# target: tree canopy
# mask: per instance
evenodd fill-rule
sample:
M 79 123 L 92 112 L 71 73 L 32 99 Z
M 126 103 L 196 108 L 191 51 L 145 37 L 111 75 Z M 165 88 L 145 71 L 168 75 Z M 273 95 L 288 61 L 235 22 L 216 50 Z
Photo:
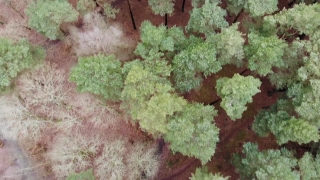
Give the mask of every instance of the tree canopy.
M 0 92 L 3 91 L 11 85 L 13 79 L 17 77 L 19 73 L 26 69 L 30 69 L 34 67 L 38 64 L 44 59 L 45 55 L 45 51 L 41 48 L 33 45 L 25 39 L 21 39 L 21 40 L 15 43 L 9 40 L 4 38 L 0 38 L 0 72 L 1 76 L 0 81 Z
M 251 76 L 245 77 L 238 74 L 236 74 L 231 78 L 226 78 L 226 77 L 218 79 L 216 85 L 217 93 L 222 99 L 221 106 L 232 120 L 238 119 L 242 117 L 242 113 L 248 108 L 245 106 L 248 102 L 252 102 L 252 96 L 259 92 L 260 92 L 259 88 L 261 84 L 260 80 L 255 78 Z
M 179 152 L 185 155 L 195 157 L 199 159 L 203 165 L 208 162 L 211 158 L 214 153 L 216 148 L 216 144 L 219 140 L 218 136 L 219 130 L 213 123 L 213 118 L 217 115 L 217 111 L 211 106 L 205 106 L 201 104 L 196 103 L 192 103 L 185 106 L 182 111 L 176 113 L 176 115 L 171 117 L 167 125 L 168 131 L 164 137 L 166 141 L 170 143 L 170 149 L 175 152 Z
M 52 40 L 58 39 L 62 36 L 62 32 L 60 29 L 60 25 L 65 22 L 72 22 L 78 19 L 78 13 L 67 0 L 36 0 L 31 3 L 26 10 L 26 14 L 29 16 L 29 26 L 37 30 L 38 32 L 43 34 L 47 37 Z
M 106 99 L 115 101 L 120 100 L 121 93 L 123 86 L 123 79 L 122 74 L 121 63 L 119 60 L 115 59 L 114 55 L 105 56 L 101 54 L 87 57 L 80 57 L 77 65 L 72 68 L 70 75 L 70 80 L 77 84 L 77 89 L 81 92 L 90 92 L 94 94 L 101 95 Z

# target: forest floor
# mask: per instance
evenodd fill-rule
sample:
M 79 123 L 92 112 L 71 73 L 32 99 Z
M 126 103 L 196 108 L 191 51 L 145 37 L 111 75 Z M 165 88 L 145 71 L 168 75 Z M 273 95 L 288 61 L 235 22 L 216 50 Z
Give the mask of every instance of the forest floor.
M 213 104 L 218 111 L 218 114 L 215 119 L 215 123 L 220 129 L 220 141 L 217 145 L 216 151 L 210 162 L 207 163 L 209 171 L 215 173 L 219 172 L 224 176 L 231 176 L 230 180 L 239 178 L 230 162 L 233 153 L 242 151 L 242 145 L 246 142 L 257 142 L 260 149 L 270 149 L 278 147 L 273 137 L 259 138 L 250 128 L 256 114 L 263 108 L 275 103 L 278 95 L 268 96 L 268 91 L 273 91 L 268 79 L 259 77 L 262 82 L 261 91 L 253 97 L 253 102 L 247 105 L 248 109 L 243 113 L 243 118 L 235 121 L 230 120 L 223 109 L 219 106 L 219 102 Z M 114 3 L 115 7 L 121 9 L 115 20 L 110 20 L 110 23 L 118 23 L 122 27 L 125 36 L 135 42 L 139 41 L 139 27 L 144 20 L 148 20 L 157 25 L 164 24 L 164 17 L 158 16 L 153 14 L 150 8 L 147 4 L 147 0 L 129 0 L 133 13 L 137 30 L 134 30 L 126 0 L 116 0 Z M 200 161 L 196 159 L 184 156 L 179 153 L 173 155 L 166 144 L 162 152 L 161 161 L 161 166 L 156 180 L 187 180 L 197 167 L 201 166 Z M 47 50 L 47 56 L 46 60 L 57 64 L 59 68 L 63 69 L 69 72 L 71 67 L 77 63 L 77 58 L 63 41 L 47 41 L 44 37 L 33 32 L 30 33 L 32 43 L 43 45 Z M 207 104 L 219 99 L 215 91 L 215 82 L 218 77 L 230 77 L 235 73 L 243 72 L 243 68 L 236 68 L 232 66 L 225 66 L 220 72 L 205 79 L 202 86 L 199 90 L 184 94 L 183 95 L 187 100 Z M 183 0 L 176 0 L 174 14 L 168 17 L 168 27 L 177 26 L 186 26 L 189 18 L 189 11 L 192 9 L 190 1 L 186 1 L 185 7 L 185 11 L 181 13 L 182 3 Z M 129 127 L 120 132 L 128 136 L 134 135 L 137 138 L 150 138 L 136 128 L 127 124 L 123 120 L 123 126 Z M 10 17 L 19 19 L 18 15 L 8 9 L 6 17 L 9 13 L 16 14 Z M 247 70 L 243 75 L 250 75 L 258 77 Z M 227 19 L 230 23 L 234 18 L 234 16 L 228 16 Z M 286 1 L 281 1 L 279 7 L 284 7 Z M 76 0 L 68 0 L 75 5 Z M 130 54 L 133 51 L 124 53 Z

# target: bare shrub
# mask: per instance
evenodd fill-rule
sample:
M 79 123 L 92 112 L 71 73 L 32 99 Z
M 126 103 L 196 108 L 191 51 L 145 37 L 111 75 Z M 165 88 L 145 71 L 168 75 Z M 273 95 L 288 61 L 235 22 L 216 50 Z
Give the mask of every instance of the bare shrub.
M 35 113 L 35 114 L 52 119 L 62 119 L 58 116 L 65 111 L 65 106 L 68 95 L 69 89 L 65 88 L 66 78 L 66 74 L 64 71 L 57 69 L 55 65 L 49 63 L 45 63 L 44 65 L 32 71 L 22 74 L 19 78 L 17 82 L 17 90 L 19 95 L 27 108 Z
M 115 110 L 115 108 L 109 105 L 104 103 L 98 99 L 93 95 L 89 93 L 73 93 L 73 94 L 68 100 L 68 104 L 71 109 L 75 112 L 76 112 L 77 116 L 88 121 L 94 125 L 94 127 L 99 128 L 108 128 L 114 126 L 117 122 L 121 121 L 119 113 Z
M 158 172 L 159 168 L 159 158 L 156 154 L 157 150 L 155 147 L 148 148 L 142 143 L 136 143 L 130 154 L 127 158 L 127 169 L 129 174 L 128 175 L 128 179 L 132 180 L 141 179 L 154 179 Z
M 27 138 L 31 139 L 35 141 L 39 139 L 43 130 L 47 128 L 51 125 L 51 122 L 41 119 L 37 117 L 30 113 L 28 109 L 24 107 L 16 96 L 0 96 L 0 119 L 1 129 L 3 134 L 6 138 L 19 139 L 23 139 Z
M 156 154 L 156 148 L 152 147 L 147 147 L 144 143 L 140 142 L 136 142 L 135 145 L 131 145 L 125 144 L 126 141 L 119 139 L 109 143 L 105 143 L 102 154 L 95 161 L 95 168 L 96 175 L 102 179 L 109 179 L 114 180 L 127 179 L 131 180 L 144 179 L 154 179 L 158 172 L 159 166 L 159 158 Z
M 124 178 L 126 171 L 126 166 L 124 162 L 124 157 L 126 152 L 126 148 L 125 144 L 123 140 L 116 140 L 116 141 L 105 143 L 103 150 L 102 155 L 98 157 L 95 161 L 96 170 L 96 174 L 100 179 L 119 180 L 120 180 Z
M 47 159 L 51 164 L 52 169 L 57 179 L 65 179 L 70 173 L 83 171 L 88 169 L 92 167 L 91 159 L 98 153 L 99 148 L 102 144 L 101 140 L 99 136 L 88 136 L 78 132 L 78 133 L 61 134 L 57 136 L 55 141 L 52 143 L 51 147 L 45 155 Z
M 132 52 L 134 47 L 134 43 L 128 39 L 125 38 L 122 31 L 120 26 L 116 24 L 108 24 L 104 21 L 102 16 L 97 13 L 89 13 L 84 16 L 82 30 L 75 27 L 70 27 L 70 34 L 69 39 L 71 39 L 75 53 L 79 56 L 86 56 L 95 54 L 99 53 L 110 54 L 115 54 L 117 58 L 123 60 L 127 58 L 123 52 L 128 52 L 127 55 Z

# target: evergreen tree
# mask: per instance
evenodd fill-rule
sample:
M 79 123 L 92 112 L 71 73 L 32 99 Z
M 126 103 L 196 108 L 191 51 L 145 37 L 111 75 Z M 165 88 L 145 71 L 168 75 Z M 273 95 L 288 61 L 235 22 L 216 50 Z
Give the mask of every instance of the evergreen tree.
M 303 143 L 308 143 L 312 141 L 316 142 L 319 140 L 318 129 L 315 125 L 307 121 L 301 117 L 296 119 L 293 115 L 295 114 L 294 107 L 289 100 L 278 100 L 277 104 L 273 105 L 268 111 L 260 111 L 258 115 L 255 118 L 253 125 L 253 130 L 260 136 L 266 137 L 270 132 L 275 135 L 277 143 L 281 145 L 290 141 L 296 142 L 300 144 Z
M 152 10 L 156 15 L 159 15 L 164 16 L 166 14 L 172 14 L 174 9 L 174 1 L 176 0 L 148 0 L 149 7 L 150 5 Z
M 70 80 L 77 84 L 77 89 L 81 92 L 90 92 L 94 94 L 101 95 L 106 99 L 116 101 L 120 100 L 121 92 L 123 85 L 123 79 L 122 75 L 121 62 L 112 55 L 106 56 L 99 54 L 98 55 L 86 57 L 80 57 L 79 62 L 76 66 L 72 68 L 70 75 Z
M 140 55 L 142 58 L 147 59 L 156 59 L 165 55 L 170 57 L 170 52 L 172 52 L 183 49 L 185 45 L 186 38 L 183 31 L 180 27 L 174 27 L 167 29 L 166 28 L 166 27 L 162 25 L 158 27 L 152 25 L 150 21 L 144 21 L 141 25 L 140 32 L 141 30 L 140 36 L 142 42 L 138 43 L 137 48 L 136 46 L 135 54 Z
M 226 112 L 231 119 L 234 120 L 242 117 L 242 113 L 248 108 L 245 106 L 248 102 L 252 102 L 252 96 L 259 92 L 260 92 L 259 88 L 261 84 L 260 80 L 252 77 L 253 76 L 244 77 L 238 74 L 236 74 L 231 78 L 226 78 L 226 77 L 218 79 L 216 85 L 217 94 L 222 98 L 222 101 L 220 105 Z
M 195 7 L 192 10 L 190 16 L 186 29 L 190 32 L 203 33 L 207 35 L 207 36 L 215 32 L 215 30 L 222 28 L 224 28 L 228 26 L 228 22 L 224 19 L 227 14 L 226 10 L 222 9 L 218 4 L 222 3 L 219 1 L 213 1 L 205 0 L 205 2 L 203 6 L 199 8 Z
M 215 48 L 217 56 L 217 60 L 223 65 L 229 64 L 233 64 L 239 67 L 243 65 L 244 51 L 244 43 L 245 41 L 242 33 L 238 31 L 238 27 L 239 23 L 237 23 L 232 25 L 227 28 L 223 28 L 221 29 L 221 33 L 211 35 L 206 40 L 215 46 Z
M 179 97 L 173 93 L 173 89 L 170 82 L 165 78 L 170 75 L 170 70 L 166 70 L 171 68 L 165 64 L 162 68 L 165 71 L 169 72 L 169 74 L 165 74 L 161 77 L 151 72 L 142 64 L 136 63 L 138 64 L 133 64 L 127 76 L 124 84 L 124 88 L 121 95 L 122 103 L 122 108 L 127 110 L 127 111 L 131 116 L 134 121 L 138 121 L 142 129 L 154 135 L 154 136 L 158 136 L 167 131 L 166 125 L 168 121 L 169 116 L 171 116 L 176 112 L 181 111 L 186 102 L 183 98 Z
M 176 89 L 181 92 L 187 92 L 195 88 L 199 87 L 202 80 L 201 74 L 203 73 L 205 77 L 222 69 L 221 64 L 216 58 L 216 53 L 215 49 L 214 44 L 204 41 L 202 39 L 191 36 L 188 40 L 189 44 L 185 49 L 175 56 L 172 62 L 173 66 L 173 70 Z
M 262 16 L 266 14 L 271 14 L 276 11 L 278 10 L 277 3 L 278 5 L 278 1 L 276 0 L 229 0 L 227 1 L 228 5 L 228 10 L 232 13 L 237 14 L 243 9 L 247 12 L 253 17 L 257 17 Z
M 218 173 L 213 175 L 212 173 L 209 173 L 207 167 L 203 167 L 201 168 L 197 168 L 195 172 L 195 173 L 192 174 L 192 177 L 188 178 L 191 180 L 227 180 L 230 178 L 228 177 L 223 177 Z
M 301 174 L 301 179 L 304 180 L 315 180 L 320 178 L 320 156 L 318 153 L 314 159 L 312 155 L 313 154 L 306 152 L 301 159 L 299 159 L 298 163 L 300 172 Z
M 265 76 L 273 72 L 272 69 L 274 67 L 281 67 L 285 66 L 283 59 L 282 61 L 282 57 L 284 54 L 284 49 L 288 46 L 284 41 L 280 39 L 276 36 L 275 35 L 266 37 L 261 34 L 259 34 L 255 32 L 252 32 L 248 34 L 248 39 L 249 43 L 250 44 L 245 47 L 245 53 L 247 57 L 248 61 L 248 66 L 250 70 L 255 71 L 260 75 Z
M 278 179 L 287 180 L 300 180 L 300 176 L 299 172 L 295 171 L 295 167 L 297 166 L 297 160 L 294 156 L 292 152 L 284 148 L 280 150 L 272 150 L 258 151 L 258 145 L 250 142 L 243 145 L 243 152 L 242 150 L 243 155 L 239 154 L 234 154 L 232 160 L 232 164 L 236 167 L 236 171 L 240 174 L 241 179 L 248 179 L 267 180 L 274 179 L 274 180 Z
M 14 43 L 8 40 L 9 39 L 0 38 L 0 76 L 1 74 L 0 83 L 0 92 L 6 90 L 10 85 L 13 79 L 17 77 L 19 73 L 26 69 L 31 69 L 41 62 L 40 61 L 44 59 L 45 53 L 43 49 L 39 47 L 31 45 L 26 39 L 23 39 L 18 42 Z
M 72 22 L 77 20 L 78 13 L 67 0 L 37 0 L 34 2 L 32 2 L 26 10 L 26 13 L 29 17 L 29 26 L 37 30 L 38 32 L 43 34 L 50 39 L 53 40 L 60 38 L 63 32 L 60 29 L 60 25 L 65 22 Z
M 217 115 L 217 111 L 211 106 L 205 106 L 201 104 L 195 103 L 193 104 L 189 104 L 184 107 L 182 111 L 178 112 L 173 116 L 170 119 L 167 125 L 168 131 L 164 137 L 166 141 L 170 143 L 170 149 L 174 152 L 179 152 L 185 155 L 194 157 L 200 159 L 201 163 L 204 164 L 208 162 L 211 158 L 214 153 L 216 148 L 216 144 L 219 140 L 218 136 L 219 130 L 212 122 L 215 115 Z

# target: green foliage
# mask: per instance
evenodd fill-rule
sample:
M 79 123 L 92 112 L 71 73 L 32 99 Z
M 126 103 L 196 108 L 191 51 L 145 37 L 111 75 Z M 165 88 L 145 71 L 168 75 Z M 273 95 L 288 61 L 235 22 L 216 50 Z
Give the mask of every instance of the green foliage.
M 305 58 L 304 65 L 298 69 L 297 74 L 297 78 L 300 82 L 295 83 L 290 87 L 288 91 L 288 95 L 293 101 L 294 106 L 296 111 L 300 116 L 302 118 L 306 120 L 310 123 L 318 127 L 320 126 L 320 122 L 319 120 L 320 116 L 318 111 L 320 104 L 320 95 L 319 91 L 320 85 L 320 75 L 319 71 L 320 59 L 320 54 L 311 52 L 309 58 Z
M 93 12 L 96 6 L 96 3 L 92 0 L 80 0 L 77 2 L 77 6 L 76 8 L 80 13 L 83 16 L 88 13 L 91 12 Z
M 216 87 L 217 93 L 222 99 L 220 106 L 225 110 L 229 117 L 233 120 L 240 118 L 241 118 L 243 112 L 247 109 L 246 104 L 252 102 L 252 96 L 259 92 L 260 92 L 259 88 L 261 84 L 260 80 L 253 77 L 252 76 L 244 77 L 238 74 L 236 74 L 231 78 L 221 78 L 217 80 Z
M 190 17 L 188 24 L 186 28 L 188 31 L 193 32 L 203 33 L 207 35 L 214 33 L 217 29 L 228 27 L 228 22 L 224 19 L 227 14 L 226 10 L 222 9 L 219 5 L 220 1 L 215 1 L 211 2 L 208 0 L 206 0 L 204 5 L 202 7 L 198 8 L 193 8 L 191 12 Z
M 277 89 L 281 89 L 289 87 L 294 84 L 294 83 L 297 79 L 297 69 L 302 66 L 303 62 L 303 60 L 305 57 L 305 42 L 297 39 L 295 40 L 289 44 L 287 48 L 284 49 L 284 54 L 282 58 L 284 62 L 285 66 L 278 68 L 272 73 L 267 76 L 270 80 L 270 81 Z
M 103 11 L 105 16 L 108 18 L 110 18 L 115 19 L 116 17 L 116 15 L 119 11 L 119 9 L 116 9 L 112 7 L 111 3 L 114 0 L 110 0 L 112 1 L 110 2 L 105 2 L 105 0 L 97 0 L 97 2 L 102 8 L 103 6 Z
M 203 167 L 201 168 L 197 168 L 194 174 L 191 175 L 193 176 L 188 179 L 193 180 L 228 180 L 229 178 L 230 177 L 225 177 L 225 178 L 220 175 L 219 173 L 214 175 L 211 173 L 209 173 L 207 167 Z
M 38 32 L 43 34 L 50 39 L 54 40 L 60 37 L 61 35 L 60 25 L 65 22 L 72 22 L 77 20 L 78 13 L 67 0 L 36 0 L 36 2 L 31 2 L 31 3 L 26 10 L 26 13 L 29 17 L 29 26 L 37 30 Z
M 175 113 L 181 111 L 186 104 L 187 103 L 183 98 L 171 93 L 163 93 L 161 94 L 157 94 L 151 97 L 149 101 L 148 100 L 146 106 L 144 109 L 140 109 L 137 119 L 139 119 L 139 122 L 140 126 L 148 132 L 152 134 L 157 134 L 158 132 L 162 133 L 166 133 L 167 129 L 166 125 L 168 120 L 168 117 L 173 115 Z
M 36 66 L 45 57 L 45 53 L 43 49 L 39 47 L 31 45 L 25 38 L 16 43 L 13 43 L 6 39 L 0 37 L 0 76 L 1 74 L 0 83 L 0 92 L 5 90 L 11 83 L 14 78 L 17 77 L 20 72 L 26 69 L 29 69 Z
M 277 3 L 278 5 L 278 1 L 276 0 L 228 0 L 228 10 L 232 13 L 237 14 L 243 9 L 247 12 L 249 12 L 252 17 L 256 17 L 265 15 L 266 14 L 271 14 L 276 11 L 278 10 Z
M 168 29 L 166 29 L 166 27 L 162 25 L 158 27 L 152 25 L 150 21 L 145 21 L 141 24 L 140 31 L 141 32 L 140 36 L 142 42 L 137 45 L 135 52 L 135 54 L 140 55 L 142 58 L 147 59 L 156 59 L 163 56 L 164 54 L 168 52 L 172 52 L 177 49 L 181 49 L 185 42 L 186 38 L 182 29 L 177 27 L 173 27 Z
M 106 99 L 108 99 L 116 101 L 120 99 L 121 92 L 123 85 L 123 79 L 122 75 L 121 62 L 115 59 L 114 55 L 105 56 L 100 54 L 95 56 L 83 57 L 79 58 L 79 62 L 76 66 L 72 68 L 70 75 L 70 80 L 77 84 L 77 89 L 81 92 L 90 92 L 94 94 L 101 95 Z
M 273 130 L 275 135 L 277 139 L 278 144 L 282 144 L 288 142 L 288 141 L 292 141 L 296 142 L 300 144 L 304 143 L 308 143 L 312 141 L 316 142 L 319 140 L 318 129 L 317 127 L 312 125 L 306 121 L 302 119 L 291 118 L 288 120 L 284 121 L 274 130 Z
M 271 67 L 281 67 L 285 66 L 283 59 L 282 61 L 282 57 L 284 54 L 284 50 L 288 45 L 282 40 L 278 39 L 278 37 L 274 35 L 275 36 L 270 36 L 266 37 L 261 35 L 254 32 L 250 32 L 248 36 L 249 45 L 245 47 L 245 53 L 247 57 L 248 61 L 248 65 L 249 69 L 253 71 L 257 71 L 258 74 L 264 76 L 273 72 Z
M 315 180 L 320 178 L 320 155 L 318 154 L 317 153 L 316 158 L 313 158 L 311 153 L 306 152 L 300 160 L 299 158 L 298 164 L 300 169 L 301 177 L 302 180 Z
M 190 37 L 189 40 L 190 44 L 185 49 L 175 56 L 172 62 L 174 75 L 175 85 L 176 89 L 181 92 L 186 92 L 191 90 L 199 86 L 202 80 L 200 72 L 207 76 L 211 74 L 215 73 L 222 69 L 220 62 L 216 60 L 216 53 L 215 49 L 214 44 L 201 40 L 200 38 Z
M 93 170 L 91 169 L 86 170 L 88 171 L 83 171 L 79 173 L 74 173 L 69 175 L 66 179 L 67 180 L 95 180 L 95 178 L 93 174 Z
M 299 31 L 299 35 L 303 33 L 307 35 L 311 35 L 316 31 L 319 29 L 320 19 L 318 18 L 313 18 L 315 17 L 319 17 L 320 15 L 320 4 L 318 3 L 311 5 L 307 5 L 303 3 L 295 5 L 293 8 L 287 9 L 285 9 L 276 14 L 272 16 L 266 16 L 264 19 L 264 27 L 266 30 L 274 32 L 279 35 L 283 36 L 291 33 L 293 32 L 288 30 L 294 30 Z
M 158 63 L 158 71 L 153 72 L 149 71 L 151 66 L 144 62 L 140 64 L 136 62 L 132 64 L 124 84 L 124 88 L 121 95 L 123 101 L 122 106 L 130 114 L 134 121 L 138 120 L 142 129 L 156 136 L 167 131 L 166 125 L 169 117 L 174 113 L 178 111 L 181 111 L 183 106 L 185 106 L 186 102 L 183 98 L 179 97 L 173 93 L 173 89 L 170 82 L 166 78 L 171 73 L 170 67 L 163 63 Z M 166 74 L 161 74 L 161 72 L 166 72 Z
M 214 153 L 216 148 L 216 144 L 219 140 L 218 136 L 219 130 L 212 122 L 215 115 L 217 115 L 217 111 L 211 106 L 205 106 L 201 104 L 195 103 L 186 105 L 182 111 L 178 112 L 173 116 L 171 117 L 167 126 L 168 130 L 164 137 L 166 141 L 170 143 L 170 149 L 175 152 L 180 152 L 185 155 L 195 157 L 199 159 L 203 165 L 208 162 L 211 158 Z
M 299 118 L 298 119 L 289 115 L 286 111 L 292 111 L 293 107 L 289 101 L 279 100 L 278 103 L 272 106 L 269 111 L 260 111 L 258 115 L 255 118 L 253 125 L 253 130 L 260 136 L 266 137 L 270 132 L 275 135 L 277 143 L 281 145 L 289 141 L 293 141 L 299 143 L 299 144 L 304 143 L 308 143 L 312 141 L 318 142 L 319 138 L 317 125 L 315 126 L 307 121 L 303 119 Z
M 285 180 L 300 180 L 300 174 L 296 171 L 294 169 L 297 164 L 297 161 L 292 152 L 284 148 L 280 150 L 267 150 L 259 152 L 258 145 L 249 142 L 243 145 L 243 155 L 238 154 L 234 154 L 232 159 L 232 163 L 236 168 L 236 172 L 240 173 L 241 179 L 246 179 L 269 180 L 276 180 L 280 179 Z
M 217 54 L 217 59 L 221 64 L 222 65 L 229 64 L 233 64 L 237 66 L 238 67 L 242 65 L 243 65 L 244 52 L 244 48 L 243 48 L 245 40 L 244 41 L 243 35 L 242 33 L 238 31 L 238 27 L 239 23 L 237 23 L 230 26 L 227 28 L 223 28 L 222 27 L 221 32 L 222 33 L 210 35 L 207 40 L 211 43 L 215 45 L 215 47 Z
M 156 15 L 159 15 L 164 16 L 166 14 L 172 14 L 174 9 L 174 1 L 176 0 L 148 0 L 149 7 L 150 5 L 152 10 Z

